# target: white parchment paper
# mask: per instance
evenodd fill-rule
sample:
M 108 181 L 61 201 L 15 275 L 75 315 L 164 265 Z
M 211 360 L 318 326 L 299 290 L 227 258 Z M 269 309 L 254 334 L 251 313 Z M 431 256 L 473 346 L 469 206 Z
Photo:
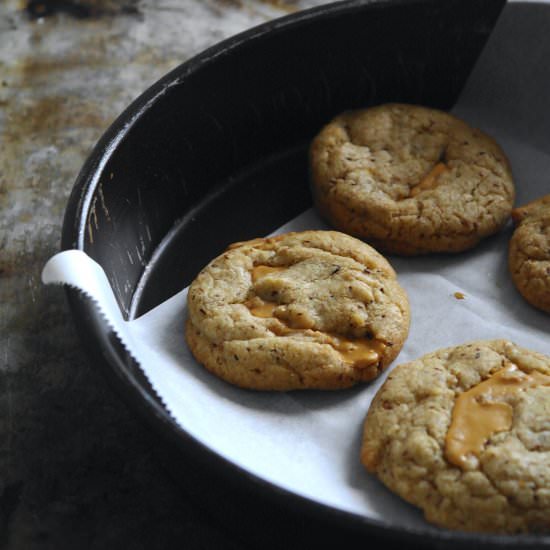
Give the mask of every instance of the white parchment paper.
M 139 364 L 172 416 L 189 433 L 221 455 L 249 471 L 284 488 L 323 503 L 394 524 L 418 527 L 424 523 L 421 513 L 394 496 L 360 466 L 358 455 L 363 420 L 372 398 L 386 376 L 368 385 L 336 392 L 258 393 L 235 388 L 213 377 L 194 361 L 183 340 L 186 289 L 140 318 L 127 323 L 123 320 L 102 268 L 81 251 L 67 251 L 52 258 L 43 270 L 43 282 L 73 285 L 92 297 Z M 511 283 L 507 268 L 507 250 L 511 226 L 471 251 L 457 255 L 414 258 L 389 258 L 409 296 L 412 314 L 410 335 L 395 364 L 411 360 L 436 349 L 479 339 L 508 338 L 525 347 L 550 354 L 550 317 L 533 309 L 523 301 Z M 506 151 L 514 171 L 519 205 L 550 191 L 550 4 L 508 4 L 454 111 L 466 121 L 492 134 Z M 276 231 L 328 228 L 311 209 Z M 465 300 L 456 300 L 454 292 L 464 293 Z

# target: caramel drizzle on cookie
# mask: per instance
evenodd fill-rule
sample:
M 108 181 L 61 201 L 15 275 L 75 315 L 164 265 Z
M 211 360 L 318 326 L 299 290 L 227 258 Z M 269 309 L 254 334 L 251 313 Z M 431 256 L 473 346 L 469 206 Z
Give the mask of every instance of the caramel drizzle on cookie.
M 550 385 L 550 377 L 534 370 L 528 374 L 522 371 L 513 363 L 499 370 L 486 380 L 458 396 L 453 409 L 451 423 L 445 439 L 445 457 L 451 463 L 463 469 L 477 463 L 472 457 L 479 457 L 484 446 L 491 436 L 497 433 L 510 430 L 513 417 L 513 407 L 506 402 L 508 398 L 520 391 L 542 385 L 546 386 Z
M 278 307 L 278 303 L 264 301 L 257 297 L 256 297 L 251 300 L 245 303 L 245 305 L 249 310 L 253 316 L 263 318 L 269 318 L 274 317 L 274 310 Z
M 380 340 L 363 338 L 359 339 L 350 339 L 334 334 L 327 334 L 331 340 L 329 344 L 339 352 L 344 362 L 358 366 L 369 366 L 379 361 L 381 355 L 384 351 L 386 345 Z
M 311 330 L 310 327 L 299 328 L 287 326 L 283 321 L 275 316 L 275 311 L 279 304 L 272 302 L 266 301 L 257 296 L 244 304 L 248 308 L 252 315 L 261 318 L 276 318 L 280 325 L 276 332 L 281 336 L 286 336 L 294 334 L 302 334 L 308 331 L 325 336 L 326 342 L 338 352 L 345 363 L 352 364 L 358 368 L 367 367 L 377 363 L 387 344 L 373 338 L 364 338 L 350 339 L 337 334 Z M 253 282 L 269 274 L 284 271 L 286 267 L 258 265 L 252 269 L 251 274 Z
M 288 268 L 285 267 L 277 266 L 258 265 L 254 266 L 251 272 L 252 282 L 254 283 L 261 278 L 269 274 L 284 271 Z
M 410 196 L 415 197 L 422 192 L 426 190 L 434 189 L 438 184 L 438 179 L 441 174 L 448 170 L 447 165 L 439 161 L 424 177 L 419 183 L 410 189 Z

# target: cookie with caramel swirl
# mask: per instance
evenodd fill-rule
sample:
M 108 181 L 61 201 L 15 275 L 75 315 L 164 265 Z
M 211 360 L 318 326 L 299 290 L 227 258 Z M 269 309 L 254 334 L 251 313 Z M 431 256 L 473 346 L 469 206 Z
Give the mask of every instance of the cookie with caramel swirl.
M 367 109 L 343 113 L 323 128 L 313 141 L 310 150 L 311 186 L 315 202 L 321 214 L 337 229 L 365 240 L 380 250 L 392 253 L 411 255 L 439 252 L 459 252 L 473 247 L 482 239 L 498 231 L 508 221 L 514 200 L 514 187 L 510 167 L 502 150 L 492 138 L 448 113 L 419 106 L 396 104 L 388 104 Z
M 205 267 L 190 286 L 188 294 L 188 318 L 186 326 L 186 340 L 196 359 L 214 374 L 229 382 L 242 387 L 261 390 L 326 389 L 344 388 L 376 377 L 398 354 L 408 334 L 409 322 L 409 307 L 406 293 L 398 283 L 395 272 L 385 258 L 370 246 L 352 237 L 334 231 L 305 231 L 235 244 Z

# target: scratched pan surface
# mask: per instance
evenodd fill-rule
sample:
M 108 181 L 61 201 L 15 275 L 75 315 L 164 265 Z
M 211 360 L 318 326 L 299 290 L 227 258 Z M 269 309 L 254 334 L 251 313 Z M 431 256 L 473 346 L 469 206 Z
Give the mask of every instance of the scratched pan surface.
M 221 43 L 174 70 L 135 101 L 106 132 L 81 171 L 68 205 L 63 231 L 63 248 L 81 248 L 104 267 L 124 316 L 134 318 L 181 290 L 211 258 L 223 250 L 227 243 L 268 233 L 310 206 L 306 152 L 309 141 L 326 121 L 343 110 L 392 101 L 419 103 L 445 109 L 452 107 L 503 6 L 503 0 L 374 0 L 331 4 L 274 21 Z M 137 368 L 91 304 L 74 291 L 68 290 L 69 301 L 81 336 L 114 386 L 159 436 L 159 454 L 188 492 L 240 536 L 268 547 L 276 547 L 366 541 L 410 547 L 464 548 L 473 544 L 486 547 L 536 547 L 542 539 L 526 536 L 510 537 L 470 535 L 427 527 L 421 529 L 399 528 L 312 502 L 250 475 L 192 438 L 172 421 Z

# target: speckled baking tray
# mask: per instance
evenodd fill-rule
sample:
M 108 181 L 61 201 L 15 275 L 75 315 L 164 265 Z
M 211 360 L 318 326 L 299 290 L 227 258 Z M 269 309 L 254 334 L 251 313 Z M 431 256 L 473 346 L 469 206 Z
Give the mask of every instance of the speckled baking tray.
M 336 3 L 291 15 L 245 32 L 210 49 L 172 71 L 143 94 L 115 121 L 94 149 L 78 177 L 66 211 L 61 247 L 83 250 L 103 267 L 125 319 L 132 319 L 151 309 L 187 285 L 201 268 L 229 243 L 267 234 L 310 206 L 306 154 L 308 143 L 324 123 L 343 110 L 393 101 L 424 104 L 448 110 L 453 106 L 504 5 L 502 0 L 374 0 Z M 350 543 L 399 544 L 408 548 L 537 547 L 550 543 L 547 538 L 534 536 L 506 536 L 466 534 L 429 527 L 422 528 L 398 527 L 314 502 L 257 477 L 208 449 L 174 422 L 131 357 L 92 304 L 77 291 L 68 289 L 69 300 L 80 334 L 113 385 L 159 436 L 159 453 L 186 491 L 244 539 L 259 542 L 265 547 L 290 547 Z

